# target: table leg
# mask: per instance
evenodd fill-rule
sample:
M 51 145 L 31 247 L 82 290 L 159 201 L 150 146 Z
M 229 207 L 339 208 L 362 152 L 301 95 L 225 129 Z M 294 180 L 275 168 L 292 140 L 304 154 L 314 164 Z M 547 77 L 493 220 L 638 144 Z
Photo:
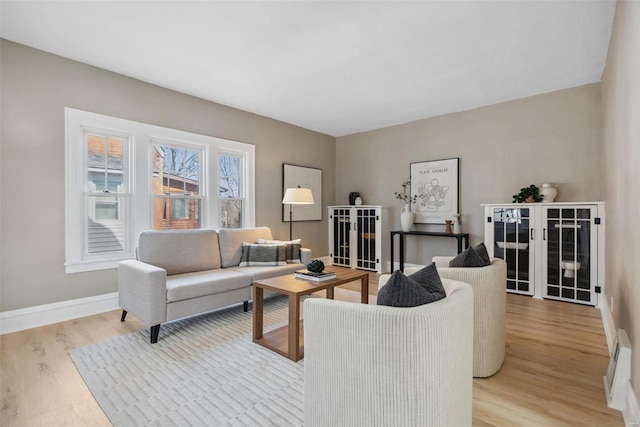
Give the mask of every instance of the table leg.
M 366 304 L 368 304 L 369 296 L 369 275 L 367 274 L 364 276 L 362 276 L 361 281 L 361 303 Z
M 299 333 L 300 317 L 300 296 L 296 295 L 289 295 L 289 303 L 288 346 L 288 354 L 290 359 L 295 361 L 299 360 L 298 354 L 299 354 L 300 337 Z
M 458 237 L 457 238 L 458 253 L 459 255 L 462 251 L 462 237 L 460 236 Z
M 390 236 L 390 272 L 392 273 L 394 270 L 394 241 L 395 233 L 392 232 Z
M 333 287 L 326 289 L 326 298 L 329 299 L 334 299 L 334 287 Z
M 400 234 L 399 237 L 399 268 L 403 273 L 404 271 L 404 234 Z
M 263 337 L 263 305 L 264 289 L 258 286 L 253 285 L 253 335 L 254 341 Z

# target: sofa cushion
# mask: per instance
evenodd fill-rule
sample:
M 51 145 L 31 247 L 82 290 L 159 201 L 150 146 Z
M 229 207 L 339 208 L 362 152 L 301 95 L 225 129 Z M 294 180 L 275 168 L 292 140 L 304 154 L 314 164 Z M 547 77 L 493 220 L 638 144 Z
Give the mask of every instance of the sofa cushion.
M 452 259 L 449 263 L 449 267 L 482 267 L 486 266 L 490 264 L 490 262 L 486 262 L 478 253 L 473 247 L 469 247 Z
M 196 230 L 187 230 L 145 231 L 140 234 L 138 246 L 138 260 L 165 269 L 168 275 L 172 275 L 205 270 L 217 269 L 221 267 L 221 262 L 218 241 L 218 235 L 215 230 L 200 229 Z
M 246 287 L 251 286 L 251 277 L 236 271 L 221 269 L 204 271 L 180 274 L 167 277 L 167 301 L 172 302 L 184 300 Z
M 297 239 L 288 241 L 274 240 L 261 239 L 257 239 L 256 243 L 261 244 L 278 244 L 286 246 L 286 257 L 285 259 L 287 263 L 301 263 L 301 239 Z
M 260 280 L 293 273 L 298 270 L 304 269 L 305 268 L 304 264 L 286 264 L 282 266 L 266 267 L 257 266 L 239 267 L 230 267 L 229 270 L 240 272 L 247 275 L 255 280 Z
M 491 263 L 491 259 L 490 258 L 486 247 L 484 243 L 479 243 L 479 244 L 473 247 L 480 257 L 484 260 L 487 265 Z
M 419 283 L 411 277 L 406 276 L 401 270 L 395 270 L 386 284 L 379 290 L 377 298 L 377 304 L 381 305 L 397 307 L 412 307 L 426 304 L 443 299 L 446 295 L 440 282 L 441 289 L 434 292 L 429 291 L 426 286 Z M 423 279 L 431 274 L 423 273 L 417 277 Z
M 255 244 L 243 242 L 242 256 L 239 265 L 240 267 L 249 266 L 280 266 L 286 264 L 286 245 L 277 245 Z
M 434 301 L 447 297 L 440 277 L 436 265 L 433 261 L 431 264 L 412 274 L 409 277 L 414 280 L 428 291 L 435 298 Z
M 265 239 L 272 240 L 272 235 L 269 227 L 256 227 L 254 228 L 246 228 L 234 229 L 222 228 L 218 230 L 219 247 L 222 267 L 238 266 L 242 255 L 242 242 L 255 242 L 259 239 Z

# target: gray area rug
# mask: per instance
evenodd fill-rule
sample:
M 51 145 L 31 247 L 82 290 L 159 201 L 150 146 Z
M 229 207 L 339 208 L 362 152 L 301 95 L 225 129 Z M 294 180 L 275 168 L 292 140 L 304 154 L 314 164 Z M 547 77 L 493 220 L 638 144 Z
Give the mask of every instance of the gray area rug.
M 243 312 L 241 306 L 234 307 L 162 325 L 158 344 L 150 345 L 148 329 L 72 350 L 70 355 L 83 379 L 114 426 L 211 426 L 224 425 L 303 426 L 303 361 L 296 363 L 252 342 L 252 312 Z M 287 323 L 287 300 L 283 296 L 265 300 L 265 331 Z

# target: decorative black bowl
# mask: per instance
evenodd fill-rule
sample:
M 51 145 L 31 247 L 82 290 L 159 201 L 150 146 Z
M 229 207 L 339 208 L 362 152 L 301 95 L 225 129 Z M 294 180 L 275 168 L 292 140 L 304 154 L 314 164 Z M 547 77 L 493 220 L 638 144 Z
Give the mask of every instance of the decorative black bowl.
M 316 273 L 320 273 L 324 270 L 325 266 L 323 262 L 321 260 L 315 259 L 308 264 L 307 269 L 308 271 Z

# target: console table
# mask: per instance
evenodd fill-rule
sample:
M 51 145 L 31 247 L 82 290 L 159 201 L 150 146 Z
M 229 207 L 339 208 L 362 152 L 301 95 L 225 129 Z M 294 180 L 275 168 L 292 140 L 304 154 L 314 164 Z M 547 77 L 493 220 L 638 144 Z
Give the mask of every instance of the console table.
M 465 245 L 465 249 L 469 247 L 469 233 L 459 233 L 459 234 L 440 232 L 418 231 L 405 231 L 397 230 L 390 232 L 391 236 L 391 240 L 390 247 L 391 251 L 390 256 L 391 268 L 393 271 L 394 261 L 394 236 L 399 235 L 399 266 L 401 271 L 404 271 L 404 244 L 405 236 L 409 235 L 412 236 L 423 236 L 442 237 L 457 238 L 457 245 L 458 253 L 462 252 L 463 239 Z

